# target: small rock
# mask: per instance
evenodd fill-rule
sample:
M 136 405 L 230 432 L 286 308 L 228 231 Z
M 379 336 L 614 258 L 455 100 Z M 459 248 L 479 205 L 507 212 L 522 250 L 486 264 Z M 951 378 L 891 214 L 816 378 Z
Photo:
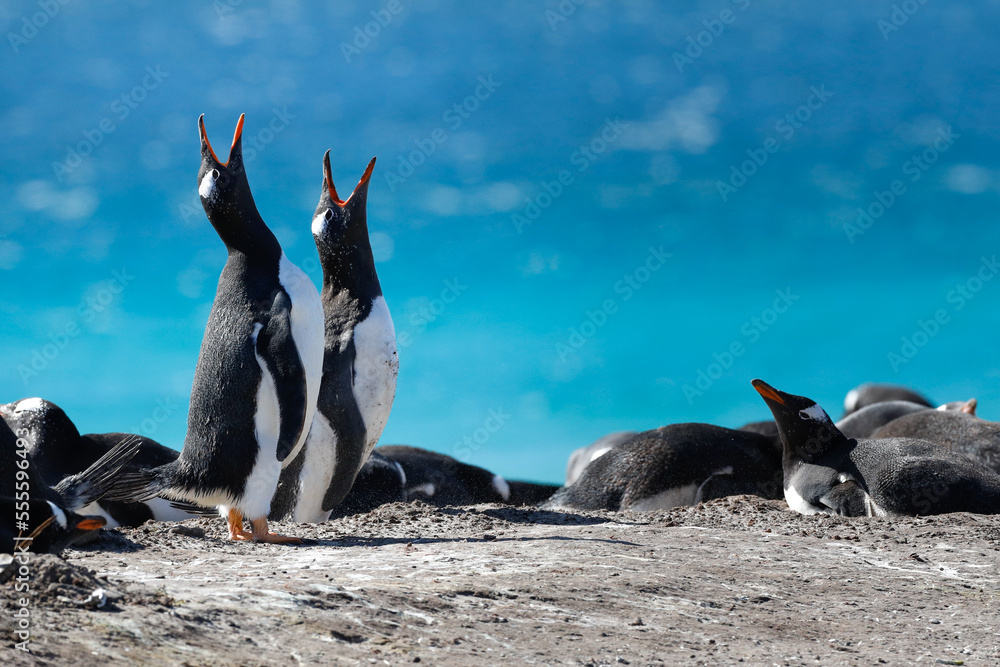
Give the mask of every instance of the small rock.
M 196 526 L 189 526 L 180 524 L 170 528 L 167 533 L 195 538 L 204 538 L 206 533 L 204 529 Z
M 644 626 L 644 623 L 641 618 L 636 618 L 636 620 L 629 623 L 630 626 Z

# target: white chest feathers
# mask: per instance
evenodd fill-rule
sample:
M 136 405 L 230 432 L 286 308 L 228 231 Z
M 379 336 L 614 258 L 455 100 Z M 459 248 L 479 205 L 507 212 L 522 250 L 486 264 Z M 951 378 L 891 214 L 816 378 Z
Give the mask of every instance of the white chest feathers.
M 388 418 L 394 398 L 398 373 L 398 359 L 394 327 L 387 305 L 383 297 L 379 296 L 374 301 L 368 317 L 356 325 L 353 332 L 355 355 L 353 374 L 353 394 L 366 427 L 367 435 L 367 452 L 373 449 L 379 438 Z

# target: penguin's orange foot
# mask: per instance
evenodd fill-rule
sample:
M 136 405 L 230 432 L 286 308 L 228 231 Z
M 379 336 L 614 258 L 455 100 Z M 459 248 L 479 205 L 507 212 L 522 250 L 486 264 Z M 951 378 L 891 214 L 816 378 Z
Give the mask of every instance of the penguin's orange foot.
M 302 544 L 303 540 L 299 538 L 277 534 L 269 531 L 268 527 L 267 518 L 251 520 L 252 532 L 252 541 L 275 544 Z
M 229 536 L 231 540 L 237 540 L 248 541 L 254 538 L 252 533 L 246 531 L 243 527 L 243 516 L 237 509 L 230 509 L 227 520 L 227 524 L 229 532 Z

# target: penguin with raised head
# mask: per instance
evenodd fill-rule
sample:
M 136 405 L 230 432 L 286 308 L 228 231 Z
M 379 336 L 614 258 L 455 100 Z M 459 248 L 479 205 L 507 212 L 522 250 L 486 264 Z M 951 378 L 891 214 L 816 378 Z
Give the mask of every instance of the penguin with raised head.
M 12 430 L 20 432 L 33 463 L 44 481 L 51 486 L 57 484 L 64 478 L 82 472 L 124 440 L 136 442 L 136 452 L 127 465 L 127 470 L 148 469 L 168 463 L 176 459 L 179 453 L 143 436 L 122 433 L 82 434 L 62 408 L 50 401 L 36 397 L 21 400 L 0 406 L 0 415 Z M 148 520 L 163 521 L 178 521 L 203 516 L 204 512 L 195 507 L 185 507 L 162 498 L 155 498 L 142 502 L 111 500 L 103 497 L 79 509 L 80 514 L 102 516 L 106 521 L 105 527 L 138 526 Z
M 903 438 L 875 439 L 850 439 L 843 435 L 822 408 L 810 399 L 779 391 L 759 379 L 751 383 L 771 410 L 779 429 L 783 448 L 784 497 L 790 508 L 802 514 L 826 513 L 853 516 L 929 515 L 963 511 L 984 514 L 1000 513 L 1000 475 L 972 460 L 950 452 L 926 440 Z
M 322 301 L 325 319 L 325 345 L 322 367 L 322 378 L 317 407 L 305 446 L 292 465 L 283 472 L 271 518 L 288 517 L 300 522 L 320 522 L 328 519 L 332 511 L 346 497 L 362 467 L 381 436 L 394 400 L 398 370 L 398 357 L 393 323 L 381 288 L 370 243 L 366 213 L 367 193 L 376 158 L 372 159 L 350 197 L 341 201 L 333 183 L 328 150 L 323 159 L 323 181 L 321 195 L 311 226 L 323 270 Z
M 550 509 L 622 510 L 647 511 L 683 506 L 730 495 L 749 494 L 772 499 L 781 497 L 781 457 L 778 439 L 752 432 L 730 429 L 703 423 L 680 423 L 641 433 L 618 445 L 590 463 L 574 483 L 561 489 L 541 506 Z
M 179 459 L 154 469 L 150 493 L 218 508 L 227 519 L 230 539 L 298 544 L 301 540 L 268 532 L 268 517 L 282 468 L 295 459 L 306 439 L 319 393 L 323 354 L 323 311 L 317 290 L 302 270 L 290 262 L 256 208 L 244 167 L 241 139 L 244 117 L 240 115 L 227 162 L 220 162 L 206 136 L 203 117 L 199 119 L 202 161 L 198 176 L 198 189 L 206 215 L 228 250 L 204 336 L 193 380 L 185 441 Z M 243 519 L 249 519 L 252 531 L 244 530 Z

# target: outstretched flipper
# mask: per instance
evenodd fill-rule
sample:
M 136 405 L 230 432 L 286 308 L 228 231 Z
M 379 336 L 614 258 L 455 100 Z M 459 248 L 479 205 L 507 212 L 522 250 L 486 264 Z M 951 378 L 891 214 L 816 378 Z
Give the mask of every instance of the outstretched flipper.
M 306 374 L 293 336 L 291 322 L 292 301 L 285 291 L 279 290 L 275 295 L 267 323 L 263 324 L 256 338 L 256 353 L 268 371 L 274 383 L 279 409 L 279 430 L 276 455 L 279 461 L 284 461 L 295 448 L 306 425 L 305 420 L 307 409 L 307 391 Z
M 141 442 L 138 437 L 130 437 L 122 440 L 103 456 L 82 472 L 64 478 L 53 489 L 61 501 L 61 505 L 71 511 L 75 511 L 107 495 L 111 499 L 128 499 L 133 494 L 141 491 L 146 485 L 145 480 L 125 474 L 125 470 L 139 450 Z

